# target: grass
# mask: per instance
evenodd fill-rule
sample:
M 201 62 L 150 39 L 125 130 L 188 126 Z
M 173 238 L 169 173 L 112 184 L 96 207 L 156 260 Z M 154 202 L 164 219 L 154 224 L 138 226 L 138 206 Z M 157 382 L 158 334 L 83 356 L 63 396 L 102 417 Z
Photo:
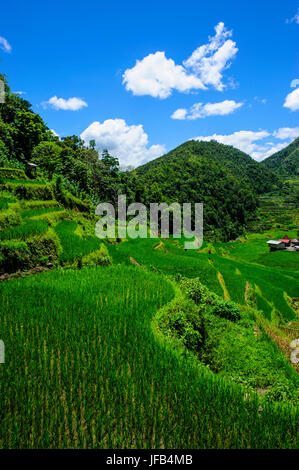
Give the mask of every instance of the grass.
M 74 261 L 74 260 L 90 253 L 100 248 L 101 243 L 100 239 L 94 236 L 88 236 L 83 239 L 78 235 L 74 233 L 77 227 L 77 221 L 62 221 L 55 226 L 55 230 L 59 237 L 63 248 L 63 252 L 60 256 L 61 263 Z
M 37 220 L 26 220 L 24 224 L 16 226 L 13 226 L 7 229 L 0 232 L 0 241 L 7 240 L 26 240 L 29 236 L 43 233 L 48 229 L 48 225 L 45 221 Z
M 168 253 L 153 248 L 157 244 L 157 240 L 151 239 L 135 239 L 116 245 L 111 245 L 109 250 L 115 263 L 130 264 L 130 256 L 141 265 L 143 265 L 167 275 L 175 276 L 180 274 L 186 277 L 200 277 L 202 283 L 219 295 L 223 295 L 223 290 L 219 280 L 220 276 L 216 273 L 220 273 L 226 287 L 226 296 L 228 293 L 232 300 L 240 304 L 245 304 L 245 286 L 248 281 L 252 286 L 257 285 L 265 300 L 268 309 L 268 302 L 281 313 L 282 318 L 287 322 L 295 318 L 296 314 L 286 300 L 284 292 L 291 297 L 297 297 L 299 289 L 299 277 L 295 271 L 257 265 L 244 260 L 233 259 L 224 254 L 220 249 L 224 244 L 216 246 L 216 253 L 212 255 L 205 253 L 199 253 L 194 250 L 185 251 L 177 246 L 175 242 L 163 241 Z M 250 259 L 247 252 L 247 259 Z
M 171 284 L 160 276 L 132 267 L 123 266 L 51 272 L 3 283 L 0 304 L 0 337 L 4 340 L 6 349 L 6 363 L 0 365 L 1 426 L 0 433 L 0 448 L 64 448 L 68 447 L 121 448 L 291 448 L 297 447 L 297 434 L 298 410 L 289 405 L 261 402 L 254 393 L 245 396 L 241 387 L 217 376 L 198 363 L 191 354 L 184 353 L 152 331 L 151 322 L 158 308 L 173 298 L 174 292 Z
M 14 179 L 10 179 L 4 178 L 1 180 L 5 183 L 21 184 L 40 185 L 46 185 L 46 182 L 41 180 L 28 180 Z
M 60 207 L 57 207 L 57 205 L 54 207 L 49 207 L 39 208 L 27 209 L 20 212 L 20 213 L 23 218 L 27 218 L 36 217 L 45 214 L 55 212 L 64 211 L 64 208 Z

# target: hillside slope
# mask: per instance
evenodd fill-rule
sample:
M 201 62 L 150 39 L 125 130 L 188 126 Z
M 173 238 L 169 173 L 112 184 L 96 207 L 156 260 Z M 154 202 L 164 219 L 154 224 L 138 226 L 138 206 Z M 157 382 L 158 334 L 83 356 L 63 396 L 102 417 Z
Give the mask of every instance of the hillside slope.
M 138 168 L 139 174 L 143 174 L 156 167 L 162 164 L 167 165 L 176 162 L 177 160 L 189 158 L 199 158 L 207 160 L 210 164 L 212 160 L 226 169 L 234 176 L 239 179 L 244 179 L 256 193 L 260 194 L 271 191 L 281 186 L 280 179 L 267 168 L 251 158 L 249 155 L 231 146 L 226 145 L 213 141 L 207 142 L 187 141 L 165 155 Z
M 240 234 L 245 223 L 255 212 L 257 204 L 256 194 L 275 190 L 282 185 L 278 177 L 247 155 L 232 147 L 213 142 L 204 142 L 188 141 L 167 154 L 136 169 L 139 180 L 140 187 L 147 186 L 147 195 L 139 194 L 142 202 L 154 201 L 199 202 L 204 203 L 204 223 L 206 236 L 215 235 L 224 239 L 232 238 Z
M 278 175 L 285 176 L 294 176 L 299 175 L 299 138 L 297 138 L 289 145 L 287 147 L 267 158 L 261 164 Z

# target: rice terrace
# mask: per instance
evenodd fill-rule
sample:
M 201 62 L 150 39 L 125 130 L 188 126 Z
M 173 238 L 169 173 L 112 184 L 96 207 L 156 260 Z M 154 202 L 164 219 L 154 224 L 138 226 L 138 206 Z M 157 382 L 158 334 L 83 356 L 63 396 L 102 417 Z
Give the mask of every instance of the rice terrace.
M 201 46 L 179 66 L 159 51 L 137 60 L 128 41 L 129 57 L 121 47 L 123 64 L 122 83 L 114 73 L 115 83 L 103 71 L 106 90 L 123 88 L 116 107 L 102 108 L 108 116 L 104 122 L 95 121 L 83 131 L 93 111 L 81 97 L 44 99 L 53 90 L 47 81 L 34 93 L 35 84 L 22 75 L 18 78 L 12 62 L 15 49 L 0 35 L 1 70 L 0 85 L 0 186 L 0 449 L 157 449 L 298 449 L 299 409 L 299 130 L 291 121 L 299 107 L 296 85 L 289 90 L 278 126 L 268 113 L 271 131 L 251 131 L 221 131 L 220 119 L 233 119 L 233 111 L 242 115 L 245 98 L 231 111 L 232 103 L 217 102 L 207 93 L 222 93 L 227 97 L 241 95 L 242 88 L 230 88 L 224 77 L 238 50 L 232 38 L 239 31 L 236 17 L 233 32 L 220 22 L 200 42 Z M 109 119 L 110 114 L 125 114 L 124 100 L 131 100 L 139 123 L 144 106 L 158 105 L 163 121 L 163 102 L 181 98 L 182 103 L 170 118 L 172 140 L 166 145 L 149 145 L 142 125 L 128 125 L 122 118 Z M 269 105 L 256 96 L 241 123 L 244 128 L 254 106 L 264 112 Z M 163 210 L 156 210 L 154 226 L 142 213 L 144 208 L 160 204 L 166 209 L 166 220 Z M 214 55 L 223 53 L 223 47 L 231 54 L 221 69 Z M 282 25 L 280 31 L 298 29 L 299 17 Z M 174 207 L 188 208 L 188 217 L 178 218 Z M 271 21 L 276 22 L 285 6 L 275 7 Z M 61 71 L 80 88 L 80 80 L 71 78 L 61 62 Z M 119 204 L 121 194 L 125 196 L 126 220 Z M 12 91 L 21 87 L 22 77 L 29 93 Z M 97 73 L 86 60 L 87 76 Z M 209 5 L 204 7 L 207 15 L 212 15 Z M 204 236 L 198 230 L 199 215 Z M 108 231 L 113 212 L 113 230 Z M 175 15 L 182 14 L 175 3 Z M 14 37 L 10 26 L 6 36 Z M 107 5 L 102 15 L 110 15 Z M 160 135 L 153 118 L 153 129 Z

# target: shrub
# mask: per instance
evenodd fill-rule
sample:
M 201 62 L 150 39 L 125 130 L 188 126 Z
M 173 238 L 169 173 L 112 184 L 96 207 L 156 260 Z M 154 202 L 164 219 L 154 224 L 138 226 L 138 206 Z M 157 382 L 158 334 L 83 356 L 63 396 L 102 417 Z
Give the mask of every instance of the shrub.
M 239 307 L 233 302 L 225 300 L 221 297 L 210 291 L 207 287 L 200 283 L 199 278 L 190 279 L 182 278 L 180 281 L 180 286 L 187 296 L 191 299 L 198 305 L 203 305 L 208 306 L 209 313 L 233 321 L 239 320 L 241 316 Z
M 4 212 L 0 212 L 0 229 L 3 230 L 8 228 L 11 226 L 19 225 L 22 223 L 22 219 L 20 215 L 12 210 L 8 210 Z
M 241 315 L 239 307 L 233 302 L 225 300 L 219 297 L 217 299 L 215 298 L 214 304 L 210 307 L 209 313 L 231 321 L 238 321 L 241 317 Z
M 31 255 L 30 250 L 28 246 L 25 242 L 15 241 L 7 241 L 0 244 L 0 272 L 3 273 L 7 272 L 10 273 L 14 272 L 20 269 L 22 270 L 27 269 L 31 266 Z
M 28 179 L 26 175 L 25 174 L 24 170 L 15 168 L 0 168 L 0 178 L 9 179 L 13 180 L 16 179 L 22 179 L 26 180 Z
M 54 199 L 52 187 L 50 184 L 38 184 L 30 182 L 29 183 L 23 182 L 24 183 L 10 182 L 6 182 L 4 183 L 0 183 L 0 190 L 6 190 L 14 194 L 18 199 L 33 200 L 50 200 Z
M 31 253 L 33 265 L 43 264 L 47 264 L 49 262 L 53 263 L 57 260 L 62 251 L 62 249 L 59 238 L 56 233 L 52 228 L 49 228 L 45 234 L 40 236 L 35 236 L 30 239 L 27 243 Z
M 186 293 L 187 297 L 191 298 L 197 305 L 205 303 L 206 304 L 213 304 L 217 296 L 212 292 L 205 286 L 200 282 L 199 278 L 189 279 L 185 278 L 181 278 L 180 282 L 180 286 L 185 293 Z
M 24 202 L 24 208 L 26 209 L 30 209 L 49 208 L 60 207 L 59 203 L 55 200 L 45 200 L 47 201 L 40 200 L 30 201 L 32 200 Z
M 167 336 L 178 339 L 186 348 L 195 353 L 199 353 L 203 347 L 205 338 L 205 327 L 203 318 L 199 310 L 193 302 L 182 297 L 174 299 L 168 304 L 160 310 L 157 319 L 158 328 Z
M 80 262 L 82 267 L 83 266 L 104 266 L 112 264 L 112 260 L 110 256 L 109 255 L 107 247 L 102 243 L 99 249 L 86 255 L 82 258 L 79 258 L 78 262 Z

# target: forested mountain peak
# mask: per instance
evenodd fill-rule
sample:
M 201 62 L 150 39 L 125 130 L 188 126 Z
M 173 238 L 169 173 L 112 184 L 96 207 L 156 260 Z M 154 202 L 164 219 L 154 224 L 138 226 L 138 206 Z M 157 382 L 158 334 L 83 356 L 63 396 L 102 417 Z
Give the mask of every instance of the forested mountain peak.
M 211 141 L 199 141 L 191 140 L 182 144 L 165 155 L 145 164 L 137 169 L 139 174 L 143 174 L 160 165 L 164 165 L 172 164 L 176 161 L 182 159 L 185 161 L 191 158 L 202 158 L 210 162 L 212 161 L 229 171 L 236 178 L 245 180 L 252 188 L 255 192 L 260 194 L 271 191 L 281 186 L 280 179 L 267 168 L 256 161 L 247 154 L 231 146 L 225 145 L 213 140 Z
M 263 161 L 262 164 L 267 168 L 274 172 L 278 175 L 285 176 L 294 176 L 299 175 L 299 136 L 293 142 L 283 149 L 277 152 Z

